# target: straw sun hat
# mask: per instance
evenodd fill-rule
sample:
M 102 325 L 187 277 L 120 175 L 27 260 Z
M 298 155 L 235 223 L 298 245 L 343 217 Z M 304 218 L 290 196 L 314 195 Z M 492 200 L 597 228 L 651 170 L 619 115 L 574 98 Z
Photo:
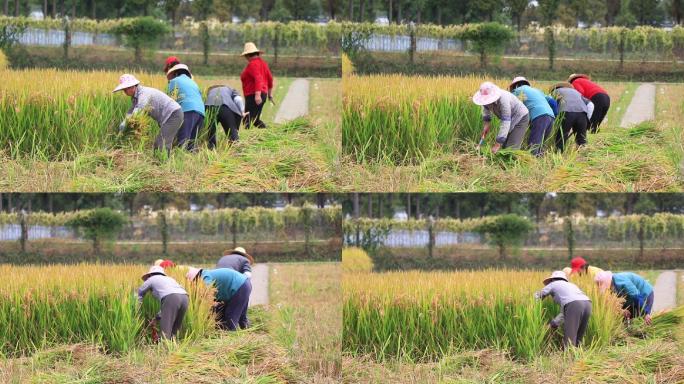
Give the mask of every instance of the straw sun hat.
M 509 90 L 513 90 L 515 85 L 520 83 L 524 83 L 526 85 L 531 85 L 529 81 L 524 77 L 522 76 L 517 76 L 519 77 L 515 77 L 509 85 Z
M 568 82 L 571 83 L 576 79 L 579 78 L 585 78 L 589 80 L 591 80 L 589 76 L 585 74 L 571 74 L 568 79 Z
M 227 251 L 224 253 L 225 255 L 234 254 L 238 254 L 248 259 L 251 265 L 255 263 L 253 256 L 252 256 L 246 252 L 245 248 L 241 247 L 236 247 L 235 249 Z
M 485 82 L 481 84 L 479 91 L 474 94 L 473 99 L 474 104 L 481 105 L 488 105 L 493 103 L 497 101 L 501 97 L 502 91 L 499 87 L 494 84 L 490 82 Z
M 164 270 L 165 269 L 159 266 L 153 266 L 151 267 L 150 267 L 149 271 L 143 275 L 141 276 L 142 280 L 146 280 L 149 277 L 154 274 L 160 274 L 166 276 L 166 275 Z
M 123 74 L 119 79 L 119 85 L 112 91 L 113 93 L 133 86 L 140 84 L 140 82 L 134 75 L 128 74 Z
M 190 78 L 192 78 L 192 75 L 190 71 L 188 66 L 184 64 L 177 64 L 171 68 L 167 71 L 167 75 L 179 70 L 186 70 Z
M 246 44 L 245 42 L 243 53 L 240 55 L 243 56 L 254 53 L 264 53 L 263 51 L 259 50 L 253 42 L 247 42 Z
M 563 280 L 567 282 L 568 280 L 564 271 L 554 271 L 550 276 L 543 280 L 543 282 L 546 286 L 548 284 L 553 280 L 559 279 Z

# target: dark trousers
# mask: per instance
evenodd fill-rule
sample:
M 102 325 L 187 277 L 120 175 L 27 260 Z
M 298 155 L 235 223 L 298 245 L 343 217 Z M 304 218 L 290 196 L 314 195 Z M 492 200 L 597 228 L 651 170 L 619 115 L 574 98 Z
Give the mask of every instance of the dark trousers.
M 266 128 L 266 124 L 260 119 L 262 111 L 264 106 L 268 100 L 267 93 L 261 92 L 262 103 L 259 105 L 257 105 L 255 99 L 255 95 L 250 95 L 245 97 L 245 111 L 250 113 L 244 118 L 245 127 L 250 128 L 255 125 L 258 128 Z
M 178 145 L 191 151 L 195 149 L 195 143 L 200 129 L 204 123 L 204 116 L 198 112 L 194 111 L 184 112 L 184 119 L 181 127 L 177 134 Z
M 188 295 L 184 294 L 170 294 L 162 298 L 161 303 L 161 314 L 160 325 L 163 338 L 170 339 L 175 337 L 182 324 L 184 316 L 187 310 L 189 301 L 188 299 Z
M 219 106 L 208 106 L 208 114 L 213 115 L 214 120 L 209 122 L 209 131 L 208 146 L 211 150 L 216 147 L 216 135 L 217 125 L 220 123 L 224 131 L 229 137 L 230 142 L 239 141 L 239 136 L 238 132 L 241 121 L 241 116 L 237 114 L 224 105 Z
M 564 313 L 564 334 L 563 343 L 564 349 L 569 344 L 576 346 L 579 346 L 586 332 L 592 309 L 591 301 L 581 300 L 569 302 L 563 309 Z
M 591 117 L 589 125 L 591 133 L 595 133 L 598 132 L 600 124 L 604 119 L 609 109 L 610 105 L 610 99 L 608 95 L 603 93 L 598 93 L 591 98 L 591 100 L 594 105 L 594 110 Z
M 229 301 L 219 303 L 214 309 L 217 314 L 217 320 L 221 329 L 236 330 L 238 326 L 242 329 L 248 328 L 250 324 L 247 315 L 249 300 L 252 288 L 251 282 L 248 278 L 243 285 L 238 290 L 233 297 L 231 297 Z
M 532 120 L 531 125 L 531 130 L 528 142 L 532 152 L 536 156 L 541 156 L 543 153 L 543 149 L 544 139 L 550 136 L 551 134 L 554 121 L 554 118 L 548 115 L 541 115 Z
M 627 304 L 626 309 L 629 309 L 632 318 L 642 317 L 643 316 L 650 313 L 653 305 L 654 299 L 654 294 L 652 291 L 647 298 L 644 304 L 641 308 L 637 306 L 635 302 L 631 302 Z
M 587 129 L 589 121 L 588 122 L 587 115 L 583 112 L 564 112 L 561 124 L 561 129 L 556 136 L 556 146 L 561 153 L 572 132 L 575 134 L 575 141 L 578 146 L 586 144 Z

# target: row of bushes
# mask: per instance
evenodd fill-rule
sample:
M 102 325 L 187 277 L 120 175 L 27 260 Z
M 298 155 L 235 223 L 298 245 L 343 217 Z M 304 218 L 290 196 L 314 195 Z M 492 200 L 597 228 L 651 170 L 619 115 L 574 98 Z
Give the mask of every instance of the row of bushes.
M 34 240 L 27 244 L 25 252 L 21 251 L 20 245 L 15 242 L 0 242 L 0 263 L 21 264 L 74 264 L 83 262 L 150 263 L 159 258 L 168 258 L 177 263 L 190 264 L 214 264 L 222 255 L 225 250 L 231 249 L 235 246 L 232 242 L 170 243 L 165 256 L 161 243 L 115 243 L 105 244 L 97 255 L 91 252 L 91 244 L 80 242 L 72 242 L 48 240 Z M 308 248 L 304 242 L 254 242 L 238 243 L 237 246 L 243 246 L 258 262 L 321 261 L 339 261 L 341 257 L 341 242 L 337 239 L 312 242 Z
M 422 269 L 427 270 L 469 269 L 506 268 L 542 270 L 557 270 L 569 265 L 570 260 L 567 251 L 563 249 L 547 249 L 543 250 L 519 249 L 504 259 L 500 258 L 497 250 L 482 248 L 445 247 L 434 248 L 432 257 L 430 257 L 426 248 L 387 248 L 383 247 L 371 252 L 375 271 Z M 590 264 L 602 268 L 616 271 L 650 269 L 674 269 L 681 268 L 684 263 L 684 253 L 678 249 L 646 249 L 642 255 L 638 249 L 581 249 L 575 251 L 574 255 L 584 257 Z

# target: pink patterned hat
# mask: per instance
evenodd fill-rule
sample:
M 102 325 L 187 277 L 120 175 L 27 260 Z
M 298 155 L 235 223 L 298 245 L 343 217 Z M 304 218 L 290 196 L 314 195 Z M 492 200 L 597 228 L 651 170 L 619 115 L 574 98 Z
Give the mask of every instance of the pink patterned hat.
M 124 74 L 120 77 L 119 81 L 119 85 L 113 90 L 113 93 L 122 90 L 139 84 L 140 82 L 136 77 L 130 74 Z
M 502 90 L 494 84 L 490 82 L 485 82 L 481 84 L 479 91 L 475 93 L 472 99 L 475 104 L 480 105 L 488 105 L 493 103 L 497 101 L 500 97 L 502 93 Z

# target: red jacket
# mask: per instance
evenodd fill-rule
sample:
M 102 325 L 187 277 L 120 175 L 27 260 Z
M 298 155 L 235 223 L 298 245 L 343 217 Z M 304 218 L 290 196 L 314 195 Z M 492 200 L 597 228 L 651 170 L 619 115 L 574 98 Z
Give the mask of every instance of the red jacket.
M 572 83 L 573 87 L 584 97 L 590 99 L 595 95 L 599 93 L 607 94 L 607 92 L 602 88 L 588 79 L 581 77 L 576 79 Z
M 257 57 L 249 61 L 249 62 L 241 74 L 241 79 L 244 97 L 256 94 L 258 92 L 268 93 L 268 90 L 273 87 L 273 78 L 267 63 L 260 57 Z

